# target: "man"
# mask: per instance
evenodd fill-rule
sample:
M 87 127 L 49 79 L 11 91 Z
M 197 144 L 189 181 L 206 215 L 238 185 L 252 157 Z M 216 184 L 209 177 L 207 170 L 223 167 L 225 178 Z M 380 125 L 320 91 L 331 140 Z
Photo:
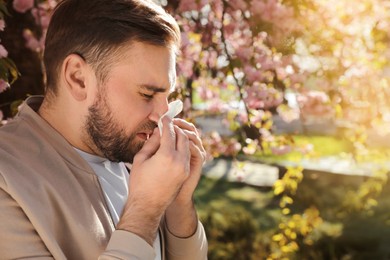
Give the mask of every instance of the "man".
M 47 34 L 44 57 L 47 76 L 47 87 L 45 97 L 32 97 L 27 100 L 16 118 L 0 129 L 0 259 L 30 258 L 83 259 L 207 259 L 207 242 L 203 228 L 197 217 L 192 198 L 199 179 L 205 153 L 195 127 L 183 120 L 162 117 L 163 129 L 161 136 L 156 127 L 158 120 L 167 111 L 169 94 L 175 83 L 175 56 L 179 48 L 180 32 L 174 19 L 153 3 L 141 0 L 63 0 L 55 10 Z M 126 171 L 123 162 L 132 163 L 130 176 Z

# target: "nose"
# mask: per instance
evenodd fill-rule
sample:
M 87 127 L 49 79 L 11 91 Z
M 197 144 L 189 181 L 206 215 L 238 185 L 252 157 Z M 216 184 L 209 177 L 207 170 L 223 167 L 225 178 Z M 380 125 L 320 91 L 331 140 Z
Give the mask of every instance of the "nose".
M 161 116 L 165 114 L 168 110 L 168 101 L 165 97 L 164 99 L 156 100 L 155 104 L 153 105 L 153 109 L 149 115 L 149 120 L 150 120 L 157 123 Z

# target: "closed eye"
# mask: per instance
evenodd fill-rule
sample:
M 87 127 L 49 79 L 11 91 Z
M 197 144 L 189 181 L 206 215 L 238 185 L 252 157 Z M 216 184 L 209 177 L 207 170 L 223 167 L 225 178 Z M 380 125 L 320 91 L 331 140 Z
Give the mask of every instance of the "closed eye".
M 149 100 L 153 99 L 154 95 L 155 94 L 149 95 L 151 94 L 140 93 L 141 95 L 142 96 L 148 100 Z

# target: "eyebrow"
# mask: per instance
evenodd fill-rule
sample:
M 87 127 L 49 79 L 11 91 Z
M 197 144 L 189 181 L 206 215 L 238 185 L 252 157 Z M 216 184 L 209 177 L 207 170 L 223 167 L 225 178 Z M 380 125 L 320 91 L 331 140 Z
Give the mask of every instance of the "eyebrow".
M 169 88 L 169 89 L 162 87 L 151 85 L 146 84 L 142 84 L 141 86 L 140 84 L 140 88 L 157 93 L 164 93 L 168 91 L 169 91 L 169 93 L 173 92 L 173 88 Z

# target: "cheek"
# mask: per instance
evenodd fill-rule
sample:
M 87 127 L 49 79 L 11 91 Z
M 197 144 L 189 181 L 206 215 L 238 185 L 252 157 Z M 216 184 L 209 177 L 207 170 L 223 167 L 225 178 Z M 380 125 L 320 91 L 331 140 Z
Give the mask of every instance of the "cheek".
M 153 104 L 146 102 L 140 97 L 136 95 L 140 95 L 134 92 L 131 88 L 121 88 L 116 85 L 112 84 L 107 92 L 107 98 L 113 115 L 125 129 L 133 130 L 141 123 L 147 120 L 148 116 L 152 112 L 153 108 Z
M 107 98 L 109 102 L 111 109 L 114 113 L 122 118 L 123 117 L 134 118 L 144 110 L 147 109 L 142 106 L 142 105 L 135 97 L 134 99 L 134 94 L 130 93 L 127 93 L 123 90 L 118 89 L 120 88 L 111 88 L 110 91 L 107 91 Z
M 151 110 L 150 106 L 145 105 L 144 102 L 135 102 L 127 101 L 120 105 L 114 106 L 114 117 L 118 119 L 125 130 L 126 129 L 129 133 L 135 131 L 138 127 L 148 121 L 148 117 Z

